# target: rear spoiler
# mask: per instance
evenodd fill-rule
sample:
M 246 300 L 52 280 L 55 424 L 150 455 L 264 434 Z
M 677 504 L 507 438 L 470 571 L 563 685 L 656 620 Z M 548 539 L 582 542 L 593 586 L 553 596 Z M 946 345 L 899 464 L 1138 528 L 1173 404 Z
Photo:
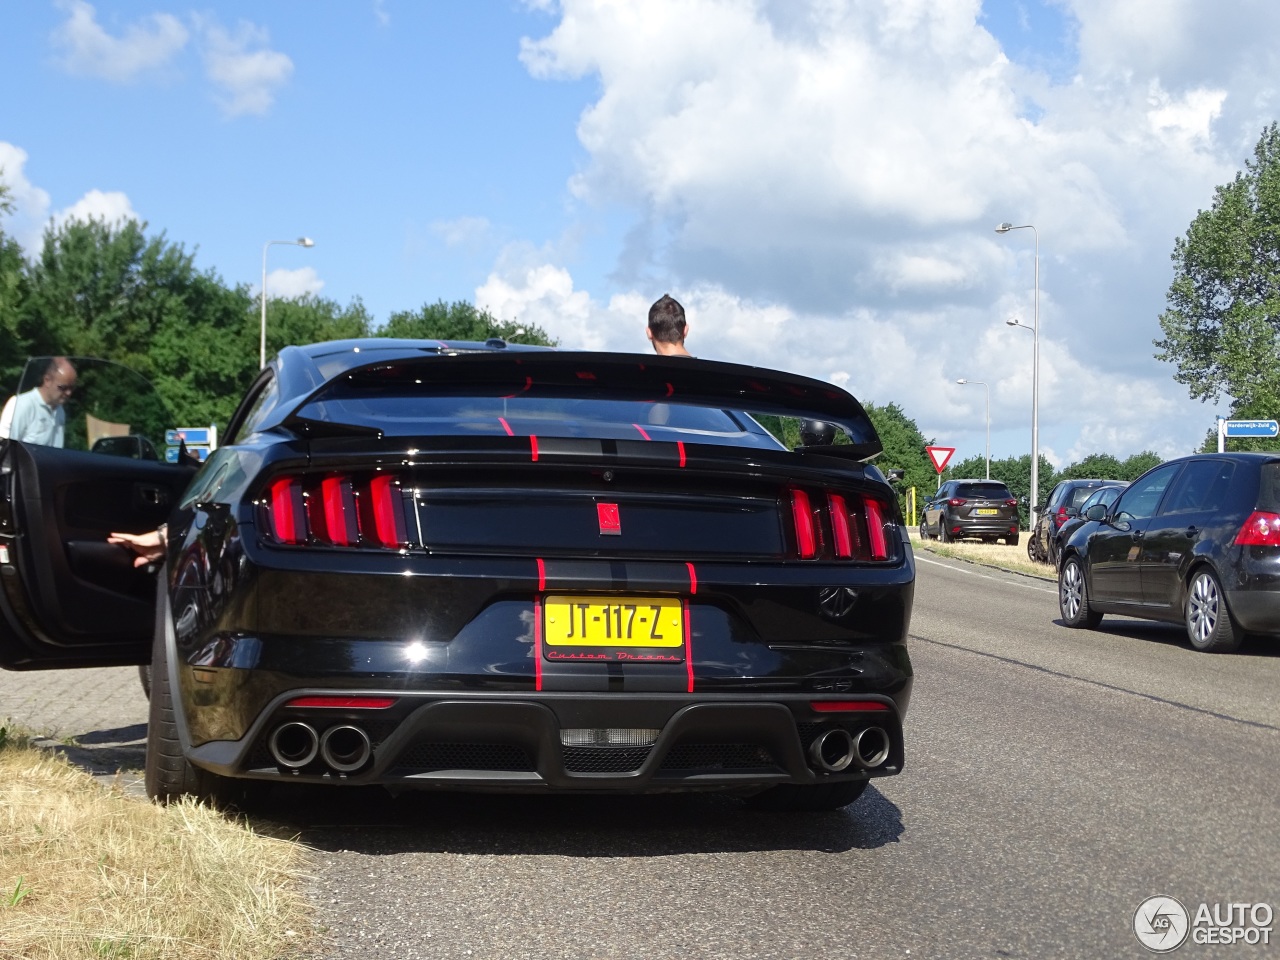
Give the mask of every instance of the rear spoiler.
M 280 420 L 280 425 L 307 436 L 332 435 L 343 428 L 339 409 L 326 410 L 324 405 L 350 399 L 366 401 L 382 396 L 552 397 L 683 404 L 831 422 L 845 431 L 851 443 L 808 448 L 815 454 L 867 461 L 881 452 L 882 444 L 862 405 L 849 392 L 829 383 L 781 371 L 701 359 L 613 353 L 551 351 L 544 353 L 483 353 L 452 355 L 428 355 L 378 361 L 346 371 L 305 396 Z M 368 432 L 355 425 L 350 432 Z

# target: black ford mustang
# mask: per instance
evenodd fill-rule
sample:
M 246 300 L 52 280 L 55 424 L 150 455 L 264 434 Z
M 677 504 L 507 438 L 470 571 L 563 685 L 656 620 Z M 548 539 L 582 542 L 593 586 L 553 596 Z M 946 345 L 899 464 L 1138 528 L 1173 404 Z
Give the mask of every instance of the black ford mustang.
M 224 442 L 192 477 L 190 468 L 17 443 L 6 444 L 0 521 L 0 665 L 14 670 L 151 662 L 152 685 L 145 782 L 152 797 L 221 797 L 255 781 L 471 790 L 632 792 L 724 788 L 774 808 L 827 809 L 850 803 L 873 777 L 900 773 L 912 672 L 906 645 L 915 568 L 894 493 L 870 460 L 881 447 L 861 404 L 831 384 L 764 369 L 686 358 L 544 351 L 504 345 L 367 339 L 288 348 L 257 378 L 226 429 Z M 167 518 L 169 548 L 158 574 L 134 571 L 127 551 L 104 543 L 109 529 L 145 530 Z M 835 424 L 793 452 L 774 438 L 786 417 Z

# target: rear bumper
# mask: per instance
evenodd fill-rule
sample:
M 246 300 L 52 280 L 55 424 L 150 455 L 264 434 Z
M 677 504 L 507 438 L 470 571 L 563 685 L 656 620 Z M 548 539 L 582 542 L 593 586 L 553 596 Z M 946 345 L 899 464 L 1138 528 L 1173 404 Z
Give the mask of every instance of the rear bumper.
M 945 523 L 948 533 L 959 537 L 974 536 L 995 536 L 999 537 L 1017 534 L 1019 523 L 1018 517 L 1000 518 L 981 517 L 983 518 L 952 518 Z
M 401 789 L 450 789 L 528 792 L 652 792 L 701 789 L 763 788 L 776 783 L 811 784 L 894 775 L 902 770 L 904 755 L 901 715 L 894 699 L 858 695 L 857 700 L 883 708 L 834 713 L 814 711 L 811 703 L 832 697 L 797 696 L 758 698 L 724 695 L 621 697 L 609 694 L 467 695 L 409 695 L 386 690 L 397 702 L 386 710 L 317 709 L 287 706 L 297 696 L 322 696 L 335 691 L 298 690 L 277 699 L 241 741 L 209 741 L 189 751 L 191 762 L 222 775 L 267 780 L 342 785 L 380 784 Z M 368 758 L 354 770 L 334 769 L 322 752 L 295 769 L 279 763 L 270 746 L 273 732 L 286 724 L 307 724 L 321 739 L 331 728 L 358 728 L 369 738 Z M 838 728 L 846 731 L 869 745 L 882 734 L 888 755 L 871 767 L 856 757 L 844 771 L 826 771 L 810 751 L 815 738 Z M 566 746 L 561 737 L 564 730 L 624 730 L 647 742 L 632 746 Z

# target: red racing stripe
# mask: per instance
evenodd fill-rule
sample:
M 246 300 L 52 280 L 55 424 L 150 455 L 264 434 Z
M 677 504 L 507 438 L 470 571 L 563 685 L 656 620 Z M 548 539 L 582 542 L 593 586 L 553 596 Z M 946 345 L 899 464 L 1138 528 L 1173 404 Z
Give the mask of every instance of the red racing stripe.
M 633 424 L 633 426 L 647 442 L 651 440 L 651 438 L 647 432 L 641 427 L 637 424 Z
M 499 420 L 505 431 L 508 436 L 514 436 L 514 433 L 507 421 L 504 417 L 498 417 Z
M 538 442 L 536 436 L 535 435 L 530 434 L 532 461 L 536 462 L 539 458 Z
M 541 603 L 540 598 L 534 598 L 534 644 L 535 666 L 535 691 L 541 691 L 543 683 L 542 668 L 542 628 Z
M 694 676 L 691 641 L 691 631 L 689 607 L 688 600 L 683 600 L 685 641 L 685 656 L 687 679 L 687 693 L 694 693 Z

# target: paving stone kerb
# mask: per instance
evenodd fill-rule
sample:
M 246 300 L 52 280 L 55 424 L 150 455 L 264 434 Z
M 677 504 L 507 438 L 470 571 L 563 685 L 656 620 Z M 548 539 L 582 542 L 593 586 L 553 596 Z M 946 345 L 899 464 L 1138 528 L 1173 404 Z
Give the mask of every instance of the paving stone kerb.
M 28 731 L 59 741 L 129 742 L 139 739 L 139 724 L 144 737 L 148 715 L 148 703 L 141 686 L 137 669 L 132 667 L 35 671 L 0 671 L 0 725 L 8 719 Z

